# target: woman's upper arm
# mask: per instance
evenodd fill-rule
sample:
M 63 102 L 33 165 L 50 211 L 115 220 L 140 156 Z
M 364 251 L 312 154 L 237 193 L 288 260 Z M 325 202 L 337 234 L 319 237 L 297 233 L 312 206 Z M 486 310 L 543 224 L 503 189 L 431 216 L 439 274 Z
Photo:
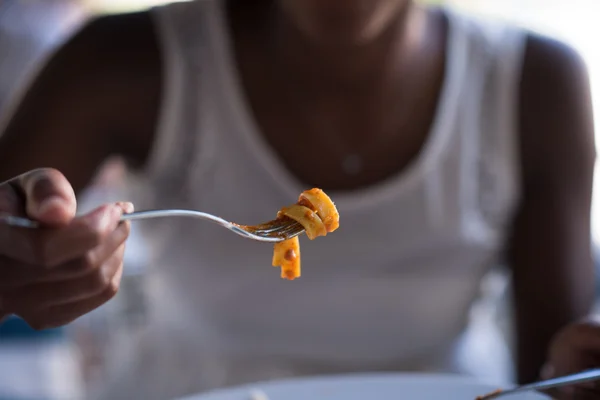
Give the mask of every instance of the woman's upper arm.
M 89 23 L 50 58 L 30 87 L 6 125 L 0 138 L 0 181 L 34 168 L 53 167 L 64 173 L 76 190 L 82 189 L 90 180 L 98 167 L 109 155 L 120 153 L 131 158 L 143 158 L 152 138 L 154 118 L 158 107 L 160 80 L 158 54 L 149 17 L 145 14 L 103 17 Z
M 516 311 L 520 381 L 536 380 L 550 340 L 559 328 L 589 312 L 594 293 L 594 272 L 590 247 L 590 213 L 595 152 L 593 119 L 588 76 L 584 63 L 576 52 L 563 44 L 544 38 L 531 36 L 528 41 L 523 71 L 520 101 L 520 126 L 522 177 L 522 201 L 515 218 L 508 256 L 513 271 Z

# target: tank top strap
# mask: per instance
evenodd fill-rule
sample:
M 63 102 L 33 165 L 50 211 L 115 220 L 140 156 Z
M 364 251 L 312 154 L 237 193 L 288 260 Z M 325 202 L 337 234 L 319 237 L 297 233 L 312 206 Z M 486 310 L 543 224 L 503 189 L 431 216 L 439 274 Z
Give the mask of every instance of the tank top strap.
M 507 214 L 515 211 L 506 204 L 516 204 L 520 195 L 519 132 L 518 120 L 520 79 L 527 35 L 524 29 L 490 20 L 467 17 L 449 11 L 451 17 L 461 21 L 455 23 L 465 34 L 456 36 L 467 40 L 468 78 L 461 89 L 462 106 L 459 112 L 459 122 L 457 127 L 461 165 L 460 174 L 465 185 L 460 194 L 463 218 L 469 221 L 462 224 L 468 232 L 463 232 L 468 236 L 498 241 L 497 233 L 506 231 L 506 223 L 512 220 Z M 495 227 L 492 232 L 488 227 Z
M 483 165 L 480 169 L 482 174 L 480 182 L 488 182 L 492 179 L 496 182 L 497 188 L 494 192 L 483 190 L 481 196 L 488 196 L 484 204 L 493 205 L 492 197 L 503 194 L 511 199 L 504 199 L 516 205 L 521 194 L 520 132 L 519 120 L 520 100 L 520 87 L 525 50 L 528 35 L 526 31 L 517 27 L 505 26 L 496 42 L 496 49 L 492 71 L 494 78 L 489 80 L 490 84 L 489 93 L 494 93 L 494 99 L 490 103 L 490 107 L 496 107 L 495 116 L 490 110 L 486 113 L 490 116 L 486 123 L 495 125 L 495 135 L 488 137 L 483 131 L 484 138 L 483 145 L 479 153 Z M 495 221 L 487 221 L 497 227 L 501 220 L 512 222 L 512 218 L 503 217 L 493 210 L 487 210 L 484 205 L 483 210 Z M 503 231 L 509 228 L 505 226 Z
M 489 92 L 495 93 L 495 104 L 498 118 L 494 121 L 498 126 L 498 131 L 503 132 L 495 145 L 499 146 L 500 152 L 505 156 L 504 163 L 510 169 L 509 174 L 516 178 L 512 182 L 518 185 L 520 181 L 520 165 L 519 134 L 519 111 L 520 107 L 519 94 L 523 64 L 528 34 L 525 30 L 514 27 L 505 27 L 497 40 L 494 62 L 494 70 L 495 78 L 491 80 L 494 86 Z M 517 188 L 510 188 L 505 189 L 517 191 Z
M 183 191 L 187 190 L 190 181 L 191 167 L 198 155 L 197 150 L 200 139 L 200 114 L 203 59 L 207 54 L 206 45 L 206 3 L 194 1 L 155 7 L 150 11 L 154 20 L 162 58 L 162 102 L 158 117 L 158 125 L 149 159 L 143 172 L 144 179 L 148 185 L 159 188 L 161 192 L 150 190 L 138 197 L 144 199 L 143 207 L 153 207 L 157 202 L 164 203 L 166 197 L 176 207 Z

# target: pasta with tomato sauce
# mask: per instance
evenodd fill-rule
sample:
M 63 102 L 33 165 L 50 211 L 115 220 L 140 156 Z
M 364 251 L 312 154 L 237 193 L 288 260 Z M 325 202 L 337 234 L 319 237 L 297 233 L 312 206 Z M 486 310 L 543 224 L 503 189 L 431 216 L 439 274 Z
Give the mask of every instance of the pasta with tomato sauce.
M 335 231 L 339 226 L 339 214 L 333 202 L 321 189 L 314 188 L 303 192 L 300 196 L 297 203 L 288 207 L 284 207 L 278 212 L 277 219 L 289 218 L 294 220 L 303 226 L 307 236 L 311 241 L 320 236 L 324 236 L 331 232 Z M 281 267 L 281 278 L 291 280 L 301 277 L 300 260 L 300 249 L 298 236 L 275 244 L 272 265 L 277 267 Z

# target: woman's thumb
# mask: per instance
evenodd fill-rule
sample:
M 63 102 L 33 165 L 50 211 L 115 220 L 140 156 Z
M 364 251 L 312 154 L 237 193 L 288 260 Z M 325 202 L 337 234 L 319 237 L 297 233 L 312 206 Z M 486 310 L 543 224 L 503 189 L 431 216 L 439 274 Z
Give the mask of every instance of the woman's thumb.
M 47 169 L 39 169 L 28 172 L 18 177 L 17 181 L 25 198 L 25 210 L 28 217 L 45 225 L 59 226 L 68 224 L 75 216 L 77 207 L 75 194 L 73 188 L 63 174 L 54 169 L 45 168 Z

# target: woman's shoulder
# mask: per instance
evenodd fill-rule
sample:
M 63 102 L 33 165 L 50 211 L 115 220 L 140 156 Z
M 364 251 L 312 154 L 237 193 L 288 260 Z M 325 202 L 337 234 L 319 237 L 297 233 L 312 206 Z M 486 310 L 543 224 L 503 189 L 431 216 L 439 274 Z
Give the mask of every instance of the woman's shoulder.
M 151 11 L 142 11 L 144 12 L 98 16 L 87 22 L 74 36 L 71 41 L 71 50 L 86 51 L 92 54 L 108 55 L 112 59 L 117 55 L 129 55 L 132 60 L 137 56 L 152 52 L 157 50 L 157 36 L 155 32 Z
M 595 152 L 590 81 L 586 64 L 580 53 L 572 46 L 559 40 L 535 33 L 529 33 L 526 42 L 522 71 L 519 102 L 520 106 L 521 138 L 523 159 L 525 170 L 533 170 L 536 174 L 552 178 L 564 177 L 565 180 L 573 180 L 575 176 L 565 177 L 567 173 L 583 163 L 587 169 L 591 167 Z M 574 171 L 573 175 L 579 174 Z
M 150 145 L 160 101 L 161 83 L 161 56 L 150 12 L 131 13 L 95 17 L 84 24 L 48 59 L 33 83 L 27 99 L 19 108 L 43 107 L 48 98 L 57 99 L 63 109 L 75 109 L 86 118 L 86 129 L 88 136 L 101 137 L 103 145 L 113 153 L 120 153 L 135 162 L 142 162 Z M 63 128 L 68 131 L 69 126 Z

